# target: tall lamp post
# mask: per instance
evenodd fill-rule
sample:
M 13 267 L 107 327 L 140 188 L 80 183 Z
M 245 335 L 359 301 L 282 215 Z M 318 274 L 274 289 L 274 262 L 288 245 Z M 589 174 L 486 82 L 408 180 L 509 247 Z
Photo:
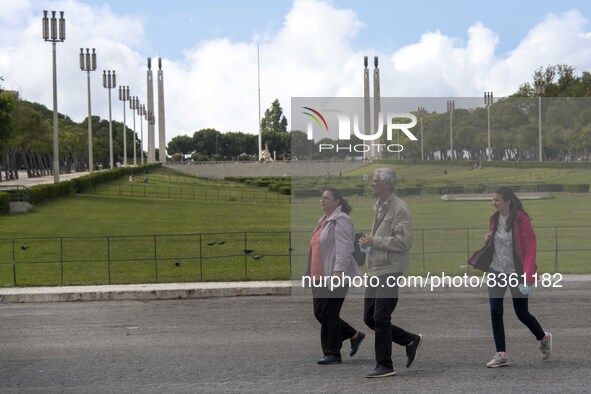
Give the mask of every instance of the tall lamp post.
M 133 165 L 135 166 L 137 165 L 136 154 L 136 122 L 135 124 L 136 111 L 139 105 L 139 101 L 137 96 L 135 96 L 130 98 L 130 102 L 129 104 L 133 114 Z
M 80 50 L 80 66 L 81 70 L 87 72 L 87 81 L 88 103 L 88 167 L 89 173 L 93 173 L 93 144 L 92 121 L 91 110 L 90 79 L 90 71 L 96 71 L 96 55 L 95 48 L 92 49 L 92 54 L 90 54 L 89 48 L 86 48 L 86 54 L 84 54 L 82 47 Z
M 453 100 L 448 100 L 447 103 L 447 111 L 450 115 L 450 155 L 452 160 L 454 159 L 453 140 L 453 131 L 452 122 L 453 112 L 455 108 L 455 101 Z
M 129 86 L 119 86 L 119 98 L 123 103 L 123 152 L 124 154 L 123 165 L 127 167 L 127 157 L 126 134 L 126 103 L 129 99 Z
M 115 71 L 108 70 L 103 70 L 103 86 L 108 89 L 109 113 L 109 145 L 110 165 L 110 169 L 114 169 L 113 144 L 112 121 L 111 98 L 111 89 L 116 87 L 116 78 Z
M 141 141 L 141 147 L 140 151 L 141 155 L 141 164 L 144 165 L 144 158 L 143 143 L 144 139 L 143 134 L 143 121 L 146 116 L 146 113 L 145 104 L 141 104 L 140 106 L 138 101 L 138 106 L 137 110 L 140 117 L 141 135 L 140 137 Z
M 539 79 L 535 81 L 535 91 L 538 96 L 539 121 L 538 149 L 539 161 L 541 162 L 543 161 L 542 140 L 542 96 L 545 92 L 545 84 L 543 80 Z
M 418 107 L 418 113 L 420 120 L 420 126 L 421 146 L 421 160 L 424 160 L 424 146 L 423 127 L 423 118 L 426 113 L 426 111 L 424 107 Z
M 56 17 L 56 11 L 51 11 L 52 15 L 50 19 L 47 15 L 49 11 L 43 10 L 44 15 L 42 19 L 42 28 L 43 38 L 45 41 L 52 42 L 53 70 L 53 163 L 54 183 L 59 183 L 59 157 L 58 134 L 57 98 L 57 85 L 56 62 L 56 42 L 63 42 L 65 39 L 65 25 L 64 12 L 60 10 L 60 16 L 59 21 Z
M 490 107 L 492 106 L 493 102 L 493 93 L 491 92 L 485 92 L 484 95 L 484 101 L 486 108 L 487 106 L 488 129 L 488 134 L 487 155 L 487 161 L 491 161 L 492 159 L 491 143 L 490 114 Z

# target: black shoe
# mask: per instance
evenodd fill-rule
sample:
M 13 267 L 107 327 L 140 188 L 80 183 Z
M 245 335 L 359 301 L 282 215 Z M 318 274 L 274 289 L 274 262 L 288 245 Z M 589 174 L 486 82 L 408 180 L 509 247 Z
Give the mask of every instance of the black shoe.
M 318 359 L 317 364 L 323 365 L 332 364 L 338 364 L 342 363 L 342 360 L 340 356 L 330 355 L 326 355 L 319 360 Z
M 354 356 L 357 352 L 361 343 L 362 343 L 365 337 L 366 336 L 364 332 L 359 331 L 356 339 L 350 339 L 351 345 L 351 349 L 349 353 L 349 356 Z
M 422 336 L 423 335 L 419 334 L 418 335 L 414 335 L 414 339 L 413 340 L 410 344 L 406 346 L 406 351 L 407 359 L 406 368 L 410 368 L 416 359 L 417 354 L 418 350 L 419 349 L 422 342 Z
M 378 378 L 396 375 L 393 369 L 378 364 L 373 370 L 366 374 L 366 378 Z

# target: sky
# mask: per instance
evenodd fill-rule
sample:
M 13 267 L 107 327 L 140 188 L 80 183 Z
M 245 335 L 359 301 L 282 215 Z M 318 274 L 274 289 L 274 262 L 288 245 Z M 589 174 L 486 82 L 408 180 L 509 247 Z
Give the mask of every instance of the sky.
M 369 56 L 372 69 L 374 55 L 379 57 L 382 97 L 481 97 L 486 90 L 499 97 L 514 93 L 523 82 L 532 82 L 534 72 L 538 67 L 564 63 L 573 66 L 578 74 L 591 68 L 591 2 L 584 0 L 501 0 L 494 2 L 455 0 L 380 1 L 376 0 L 166 0 L 18 0 L 0 0 L 0 75 L 3 88 L 19 91 L 21 98 L 52 108 L 52 45 L 42 39 L 41 22 L 44 10 L 65 11 L 66 40 L 57 44 L 58 111 L 79 122 L 87 117 L 87 73 L 79 70 L 79 48 L 96 48 L 98 68 L 90 73 L 92 114 L 108 119 L 108 92 L 102 85 L 102 70 L 116 70 L 118 85 L 130 86 L 130 96 L 137 96 L 142 104 L 147 102 L 146 74 L 148 57 L 152 58 L 154 77 L 161 57 L 164 80 L 166 133 L 167 142 L 177 135 L 190 135 L 203 128 L 258 133 L 259 101 L 262 114 L 277 98 L 290 122 L 291 97 L 358 97 L 363 95 L 363 56 Z M 116 91 L 112 91 L 112 117 L 123 122 L 123 106 Z M 133 117 L 127 105 L 126 120 L 128 127 L 133 127 Z M 135 129 L 140 129 L 138 116 Z

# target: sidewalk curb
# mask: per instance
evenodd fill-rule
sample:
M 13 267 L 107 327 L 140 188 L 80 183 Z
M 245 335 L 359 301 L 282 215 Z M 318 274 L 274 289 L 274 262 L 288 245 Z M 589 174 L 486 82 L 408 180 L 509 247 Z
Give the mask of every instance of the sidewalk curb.
M 309 295 L 309 289 L 302 288 L 300 281 L 254 281 L 250 282 L 215 282 L 147 284 L 80 286 L 33 287 L 21 288 L 0 288 L 0 304 L 19 303 L 65 302 L 82 301 L 110 301 L 133 300 L 139 301 L 185 299 L 197 299 L 223 297 L 280 295 L 291 295 L 296 296 Z M 405 287 L 402 291 L 414 294 L 430 294 L 435 295 L 450 294 L 481 294 L 486 292 L 486 285 L 475 287 L 469 286 L 465 281 L 463 286 L 442 286 L 440 283 L 431 287 L 433 278 L 429 278 L 422 287 Z M 563 287 L 551 287 L 539 285 L 535 291 L 536 294 L 558 294 L 571 291 L 591 291 L 591 275 L 564 275 L 560 282 L 552 281 L 552 283 Z M 354 288 L 349 291 L 349 296 L 363 296 L 364 288 Z
M 159 284 L 125 285 L 79 286 L 47 287 L 31 288 L 8 288 L 0 289 L 0 303 L 25 303 L 86 301 L 108 301 L 131 300 L 145 301 L 150 300 L 193 299 L 220 297 L 251 296 L 260 295 L 291 295 L 291 281 L 275 281 L 273 282 L 236 282 Z

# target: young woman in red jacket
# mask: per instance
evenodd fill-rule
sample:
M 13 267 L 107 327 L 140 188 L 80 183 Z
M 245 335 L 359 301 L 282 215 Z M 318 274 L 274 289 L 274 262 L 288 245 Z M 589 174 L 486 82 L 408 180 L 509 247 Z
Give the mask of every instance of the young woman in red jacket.
M 528 310 L 528 295 L 536 281 L 536 236 L 534 232 L 528 215 L 525 211 L 520 200 L 509 187 L 500 187 L 492 194 L 493 206 L 496 212 L 490 217 L 489 231 L 485 237 L 486 246 L 475 260 L 470 262 L 476 268 L 493 273 L 487 282 L 489 286 L 489 300 L 493 335 L 496 348 L 496 352 L 491 361 L 487 363 L 487 367 L 495 368 L 509 365 L 506 350 L 503 317 L 503 301 L 507 286 L 511 293 L 515 312 L 519 320 L 529 329 L 539 342 L 542 360 L 548 359 L 552 351 L 552 334 L 544 331 L 538 321 Z

